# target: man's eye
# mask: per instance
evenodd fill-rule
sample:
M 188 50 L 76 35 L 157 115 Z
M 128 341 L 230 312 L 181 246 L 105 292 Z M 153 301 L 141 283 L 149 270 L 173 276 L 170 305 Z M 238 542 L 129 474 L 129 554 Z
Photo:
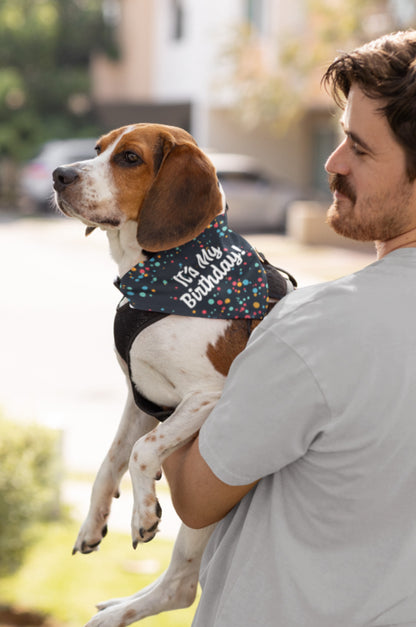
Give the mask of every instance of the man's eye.
M 361 156 L 367 154 L 361 149 L 360 145 L 355 142 L 353 142 L 352 145 L 352 150 L 357 156 Z

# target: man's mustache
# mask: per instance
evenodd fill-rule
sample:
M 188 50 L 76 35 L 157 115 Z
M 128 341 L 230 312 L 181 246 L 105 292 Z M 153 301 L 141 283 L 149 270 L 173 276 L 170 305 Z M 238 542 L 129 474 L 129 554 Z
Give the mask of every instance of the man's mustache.
M 338 174 L 329 174 L 329 186 L 332 193 L 337 191 L 345 196 L 349 199 L 354 203 L 356 202 L 356 195 L 354 190 L 348 181 L 345 175 Z

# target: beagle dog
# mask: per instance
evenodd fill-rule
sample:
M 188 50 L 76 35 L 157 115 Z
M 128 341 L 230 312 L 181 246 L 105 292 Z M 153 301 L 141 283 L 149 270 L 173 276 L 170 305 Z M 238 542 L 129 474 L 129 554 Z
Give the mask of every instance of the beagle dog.
M 73 552 L 89 553 L 96 550 L 106 534 L 112 499 L 118 497 L 121 477 L 129 469 L 132 481 L 134 500 L 131 526 L 133 545 L 151 540 L 157 531 L 161 513 L 155 490 L 155 479 L 160 479 L 162 462 L 173 451 L 194 437 L 220 397 L 226 375 L 234 358 L 243 350 L 253 327 L 260 322 L 247 314 L 231 316 L 205 317 L 192 309 L 203 292 L 212 297 L 221 267 L 244 273 L 242 258 L 257 257 L 249 248 L 238 253 L 239 246 L 234 245 L 233 255 L 220 266 L 218 249 L 214 245 L 199 259 L 200 269 L 208 265 L 216 270 L 211 278 L 199 276 L 198 289 L 186 291 L 196 271 L 187 275 L 182 263 L 174 281 L 162 279 L 163 286 L 175 281 L 175 287 L 189 294 L 185 297 L 172 296 L 173 308 L 169 311 L 150 311 L 147 302 L 142 311 L 132 304 L 127 286 L 116 316 L 116 344 L 118 360 L 127 377 L 128 391 L 126 405 L 114 440 L 99 470 L 93 486 L 89 512 L 76 540 Z M 86 235 L 98 227 L 106 232 L 112 256 L 118 265 L 121 289 L 125 277 L 130 277 L 130 283 L 139 285 L 139 297 L 145 291 L 140 280 L 152 258 L 157 260 L 166 251 L 178 251 L 203 233 L 225 213 L 226 203 L 213 165 L 188 133 L 179 128 L 153 124 L 137 124 L 115 130 L 100 138 L 96 146 L 96 158 L 56 168 L 53 174 L 56 204 L 65 215 L 77 218 L 86 225 Z M 190 605 L 196 594 L 201 555 L 213 528 L 193 530 L 183 525 L 177 538 L 169 568 L 155 583 L 133 596 L 98 604 L 99 611 L 87 625 L 96 627 L 124 626 L 153 614 Z M 287 278 L 275 274 L 278 284 L 276 301 L 292 288 Z M 174 307 L 183 306 L 178 316 Z

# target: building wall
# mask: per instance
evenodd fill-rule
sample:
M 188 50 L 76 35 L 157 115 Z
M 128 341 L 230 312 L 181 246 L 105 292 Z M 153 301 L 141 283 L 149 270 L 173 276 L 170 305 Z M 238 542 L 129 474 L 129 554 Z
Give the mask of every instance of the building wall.
M 174 12 L 175 0 L 120 0 L 120 20 L 118 35 L 121 57 L 119 61 L 113 62 L 101 55 L 94 56 L 92 63 L 93 97 L 99 102 L 119 100 L 129 101 L 148 100 L 178 101 L 189 100 L 203 100 L 210 97 L 212 83 L 218 72 L 219 52 L 226 43 L 230 28 L 241 19 L 241 7 L 244 0 L 182 0 L 184 12 L 183 34 L 179 39 L 174 36 Z
M 92 96 L 94 101 L 100 104 L 117 102 L 132 103 L 151 100 L 154 96 L 154 56 L 155 50 L 153 34 L 156 20 L 155 3 L 148 0 L 119 0 L 120 6 L 120 21 L 118 27 L 118 40 L 120 52 L 120 61 L 113 61 L 102 55 L 95 55 L 92 59 L 91 65 L 92 85 Z
M 175 39 L 172 35 L 172 5 L 175 3 L 171 0 L 156 0 L 157 14 L 155 33 L 155 72 L 154 97 L 164 99 L 183 99 L 204 100 L 211 97 L 211 85 L 218 72 L 219 59 L 218 54 L 227 41 L 230 26 L 240 19 L 241 0 L 193 0 L 183 0 L 184 14 L 184 27 L 182 39 Z
M 191 131 L 200 145 L 216 150 L 247 153 L 257 157 L 261 162 L 275 173 L 301 184 L 314 183 L 320 165 L 311 164 L 312 155 L 317 152 L 311 145 L 314 137 L 314 124 L 308 117 L 285 134 L 275 135 L 267 128 L 257 128 L 253 131 L 248 130 L 239 123 L 233 108 L 236 96 L 228 81 L 227 58 L 222 54 L 234 36 L 236 26 L 249 17 L 258 30 L 262 54 L 273 63 L 277 45 L 288 31 L 300 34 L 305 27 L 303 6 L 304 0 L 294 0 L 288 3 L 284 0 L 119 0 L 121 18 L 118 31 L 121 57 L 117 63 L 97 55 L 92 61 L 93 95 L 97 110 L 106 127 L 117 126 L 134 121 L 156 121 L 180 125 Z M 183 21 L 178 30 L 177 10 L 183 6 Z

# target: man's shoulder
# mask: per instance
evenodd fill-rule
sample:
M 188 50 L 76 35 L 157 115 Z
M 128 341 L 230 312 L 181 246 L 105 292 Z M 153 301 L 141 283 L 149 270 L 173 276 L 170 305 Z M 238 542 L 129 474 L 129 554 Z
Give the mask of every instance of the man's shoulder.
M 282 299 L 274 309 L 271 317 L 278 321 L 297 315 L 305 315 L 305 311 L 310 316 L 315 309 L 317 312 L 324 311 L 328 311 L 328 307 L 332 307 L 345 306 L 357 289 L 357 280 L 355 275 L 348 276 L 332 281 L 299 288 Z
M 332 281 L 299 288 L 289 294 L 278 303 L 258 328 L 277 330 L 278 334 L 284 329 L 299 326 L 305 327 L 312 332 L 314 327 L 322 327 L 322 325 L 338 327 L 345 326 L 345 321 L 361 317 L 364 311 L 377 305 L 374 292 L 375 286 L 379 282 L 374 275 L 378 273 L 376 263 L 368 266 L 357 272 Z

